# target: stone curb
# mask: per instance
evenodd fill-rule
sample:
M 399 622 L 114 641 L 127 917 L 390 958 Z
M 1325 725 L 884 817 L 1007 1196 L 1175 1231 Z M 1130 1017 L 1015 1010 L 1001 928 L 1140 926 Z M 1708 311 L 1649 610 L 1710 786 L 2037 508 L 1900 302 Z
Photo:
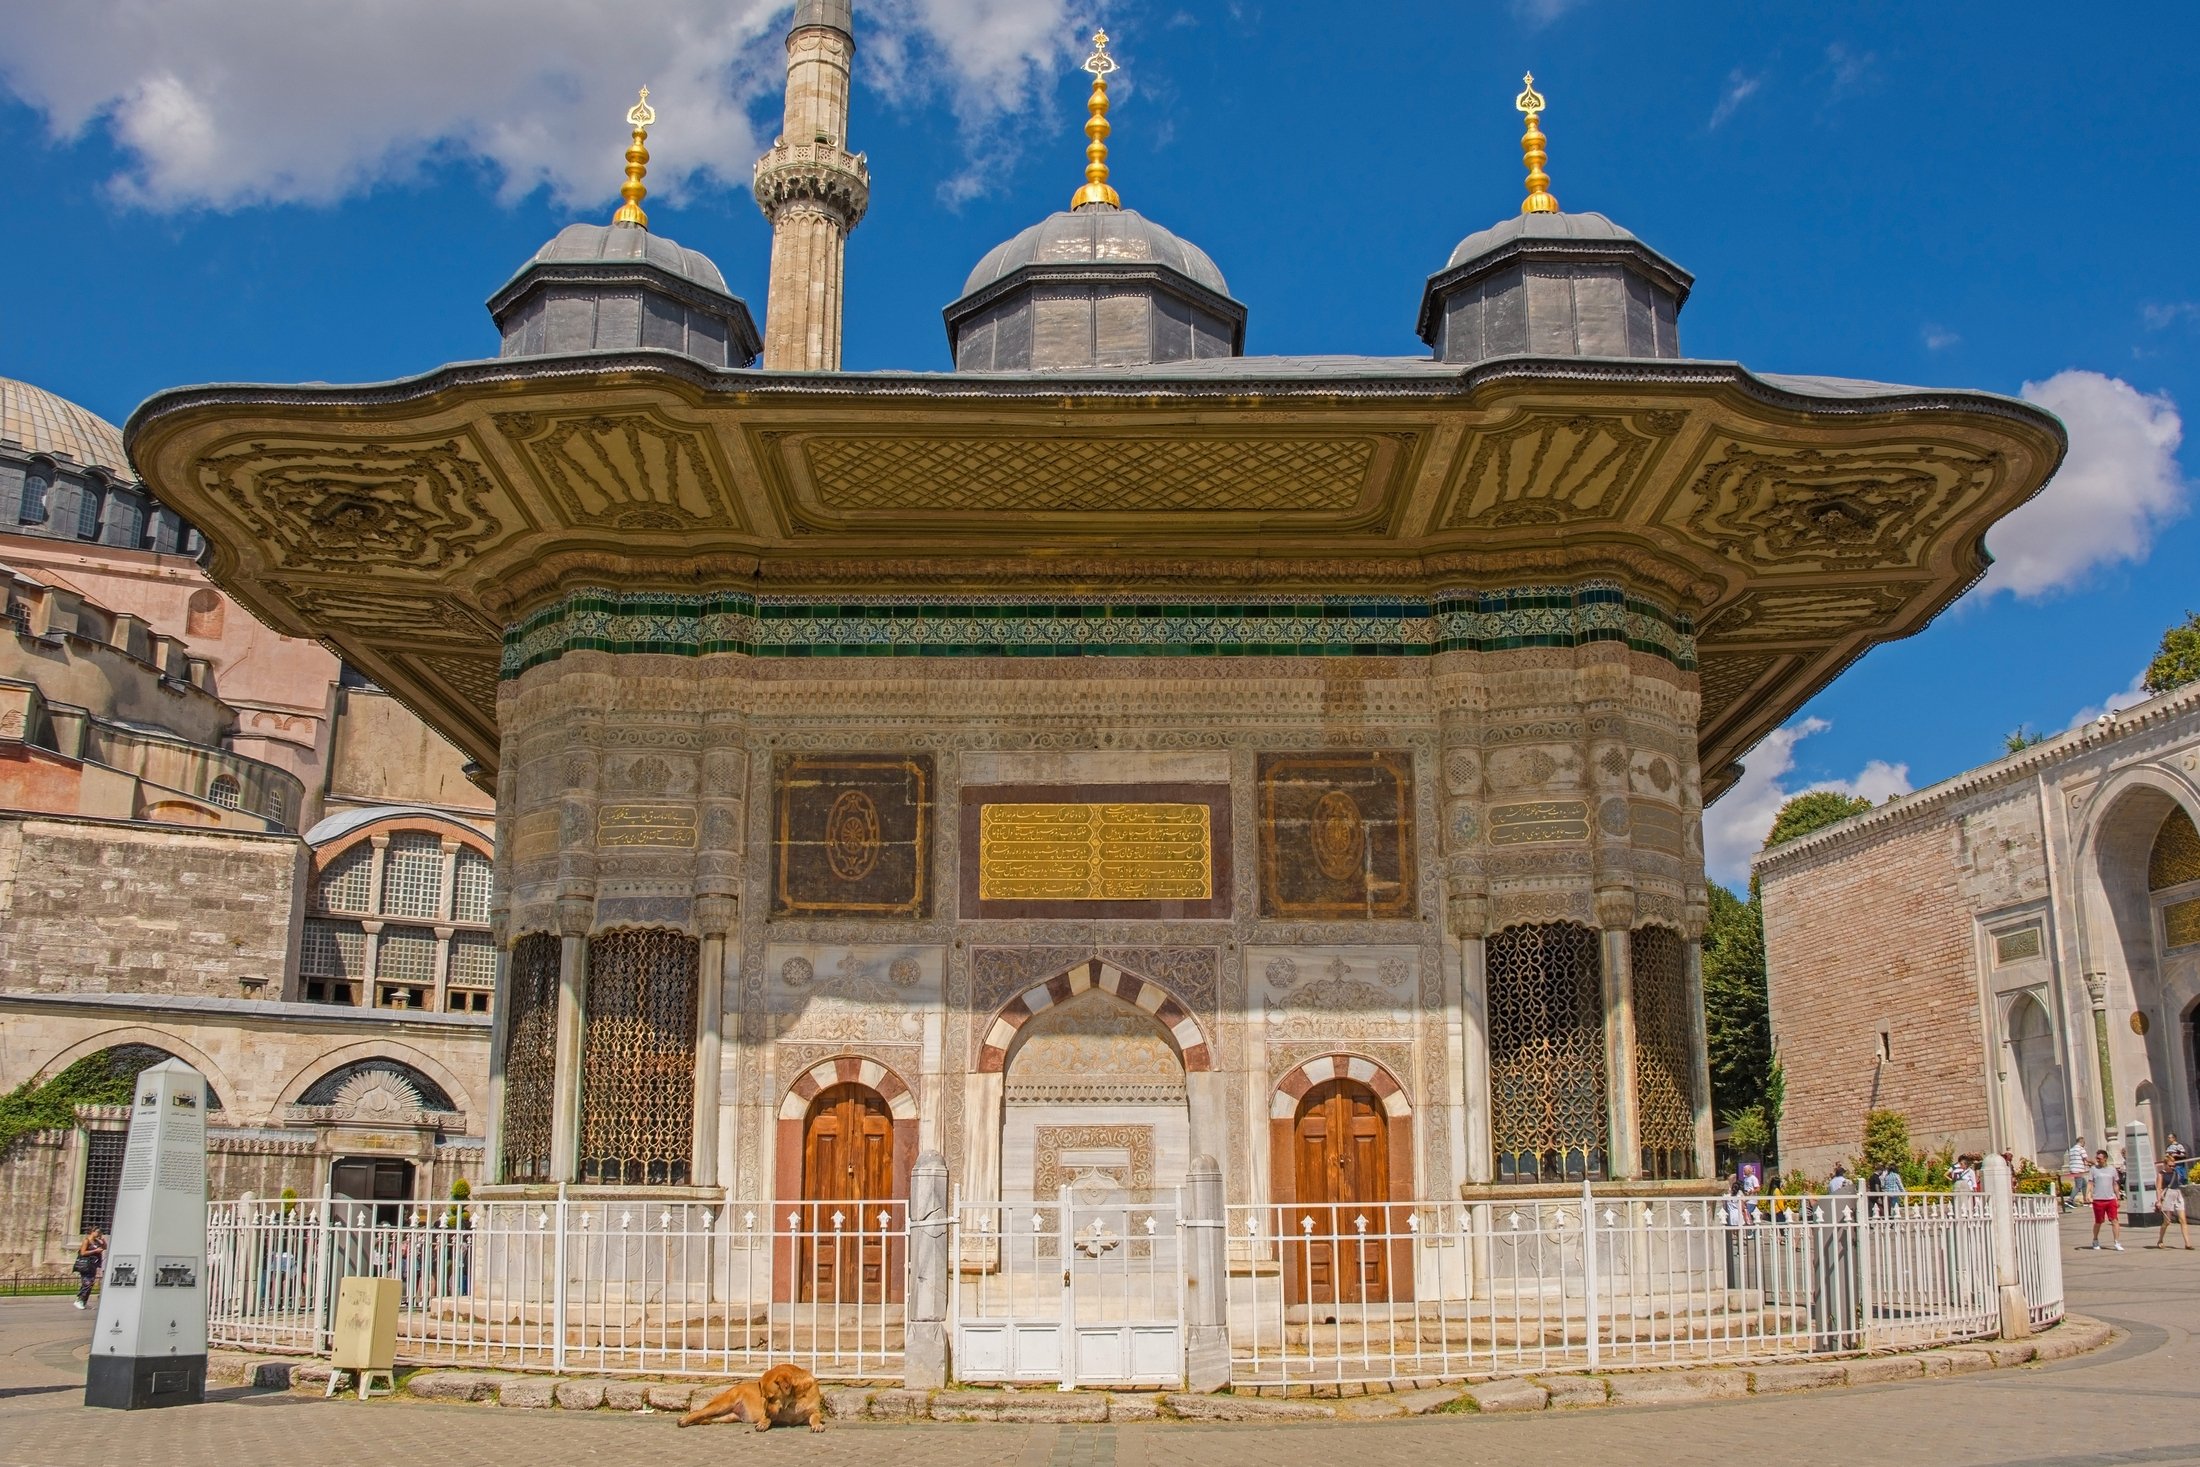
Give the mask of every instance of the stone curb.
M 2074 1315 L 2029 1341 L 1980 1341 L 1907 1354 L 1741 1367 L 1578 1373 L 1440 1383 L 1422 1380 L 1329 1388 L 1318 1395 L 1063 1392 L 1052 1390 L 924 1390 L 832 1384 L 822 1388 L 830 1420 L 1076 1424 L 1178 1421 L 1220 1423 L 1395 1419 L 1433 1413 L 1490 1415 L 1621 1406 L 1689 1404 L 1965 1374 L 2073 1359 L 2108 1344 L 2116 1332 L 2101 1321 Z M 516 1409 L 678 1414 L 718 1394 L 728 1382 L 574 1377 L 424 1368 L 401 1378 L 399 1396 L 424 1401 L 496 1405 Z M 327 1387 L 328 1364 L 218 1352 L 210 1359 L 209 1382 L 318 1395 Z

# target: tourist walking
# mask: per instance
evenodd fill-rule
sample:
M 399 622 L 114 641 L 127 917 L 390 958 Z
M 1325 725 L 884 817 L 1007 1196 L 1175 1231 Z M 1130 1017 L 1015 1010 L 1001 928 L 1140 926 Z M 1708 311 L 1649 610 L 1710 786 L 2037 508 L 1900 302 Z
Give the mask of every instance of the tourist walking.
M 2070 1191 L 2068 1207 L 2074 1210 L 2080 1203 L 2085 1187 L 2089 1164 L 2082 1134 L 2074 1140 L 2066 1156 L 2065 1171 L 2069 1181 Z
M 2192 1249 L 2187 1220 L 2187 1211 L 2180 1174 L 2183 1170 L 2182 1163 L 2172 1164 L 2166 1155 L 2157 1165 L 2158 1205 L 2161 1221 L 2157 1242 L 2153 1248 L 2167 1247 L 2167 1233 L 2172 1218 L 2178 1226 L 2183 1247 L 2188 1250 Z
M 2100 1231 L 2104 1221 L 2108 1224 L 2114 1251 L 2124 1251 L 2120 1238 L 2119 1214 L 2121 1183 L 2120 1169 L 2110 1164 L 2106 1150 L 2097 1150 L 2086 1177 L 2093 1218 L 2091 1250 L 2100 1250 Z
M 95 1228 L 85 1235 L 73 1264 L 73 1270 L 80 1282 L 74 1308 L 84 1310 L 100 1273 L 108 1246 L 107 1237 L 102 1230 Z

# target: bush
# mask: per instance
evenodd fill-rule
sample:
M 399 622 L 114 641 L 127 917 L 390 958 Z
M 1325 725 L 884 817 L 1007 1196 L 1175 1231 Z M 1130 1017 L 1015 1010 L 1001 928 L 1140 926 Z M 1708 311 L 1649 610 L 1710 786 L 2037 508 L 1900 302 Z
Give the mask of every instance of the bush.
M 4 1155 L 23 1135 L 42 1130 L 74 1128 L 78 1105 L 126 1105 L 132 1103 L 136 1078 L 151 1052 L 135 1046 L 119 1046 L 78 1060 L 43 1082 L 33 1077 L 0 1098 L 0 1155 Z
M 1762 1105 L 1751 1105 L 1729 1117 L 1729 1145 L 1737 1156 L 1762 1158 L 1770 1153 L 1772 1145 L 1772 1130 Z
M 472 1190 L 470 1182 L 462 1177 L 453 1181 L 450 1194 L 452 1201 L 464 1202 L 470 1198 Z
M 1913 1157 L 1906 1117 L 1902 1112 L 1889 1109 L 1874 1109 L 1866 1116 L 1862 1138 L 1862 1165 L 1868 1174 L 1876 1174 L 1888 1167 L 1906 1170 Z

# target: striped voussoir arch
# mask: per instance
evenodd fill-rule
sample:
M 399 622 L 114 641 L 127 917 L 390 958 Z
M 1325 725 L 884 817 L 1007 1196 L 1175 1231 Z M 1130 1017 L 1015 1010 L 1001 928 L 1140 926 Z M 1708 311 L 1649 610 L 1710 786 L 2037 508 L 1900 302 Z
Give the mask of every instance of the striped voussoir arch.
M 1335 1054 L 1309 1059 L 1289 1072 L 1278 1085 L 1272 1098 L 1271 1115 L 1273 1119 L 1288 1120 L 1295 1115 L 1298 1102 L 1315 1086 L 1333 1079 L 1350 1079 L 1367 1085 L 1381 1101 L 1387 1114 L 1395 1118 L 1410 1114 L 1411 1106 L 1401 1085 L 1388 1069 L 1372 1059 L 1348 1054 Z
M 857 1083 L 870 1087 L 886 1102 L 893 1117 L 896 1121 L 915 1120 L 917 1114 L 914 1096 L 902 1078 L 877 1061 L 855 1056 L 841 1056 L 819 1062 L 797 1078 L 783 1098 L 779 1113 L 780 1119 L 800 1121 L 807 1115 L 810 1103 L 822 1092 L 838 1084 Z
M 1087 990 L 1098 989 L 1151 1014 L 1170 1035 L 1188 1073 L 1210 1071 L 1213 1067 L 1211 1048 L 1194 1015 L 1160 985 L 1124 971 L 1103 960 L 1093 958 L 1014 997 L 998 1011 L 985 1036 L 978 1063 L 979 1073 L 1003 1073 L 1016 1032 L 1034 1016 Z

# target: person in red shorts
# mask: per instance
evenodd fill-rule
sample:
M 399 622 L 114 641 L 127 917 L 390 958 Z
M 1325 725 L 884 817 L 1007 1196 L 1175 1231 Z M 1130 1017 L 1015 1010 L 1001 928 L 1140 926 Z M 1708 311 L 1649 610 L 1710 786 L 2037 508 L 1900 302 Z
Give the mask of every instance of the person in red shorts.
M 2091 1250 L 2100 1250 L 2100 1233 L 2103 1222 L 2107 1223 L 2115 1251 L 2124 1251 L 2120 1238 L 2119 1205 L 2121 1182 L 2119 1169 L 2111 1165 L 2106 1150 L 2097 1150 L 2088 1176 L 2089 1192 L 2092 1202 L 2093 1224 Z

